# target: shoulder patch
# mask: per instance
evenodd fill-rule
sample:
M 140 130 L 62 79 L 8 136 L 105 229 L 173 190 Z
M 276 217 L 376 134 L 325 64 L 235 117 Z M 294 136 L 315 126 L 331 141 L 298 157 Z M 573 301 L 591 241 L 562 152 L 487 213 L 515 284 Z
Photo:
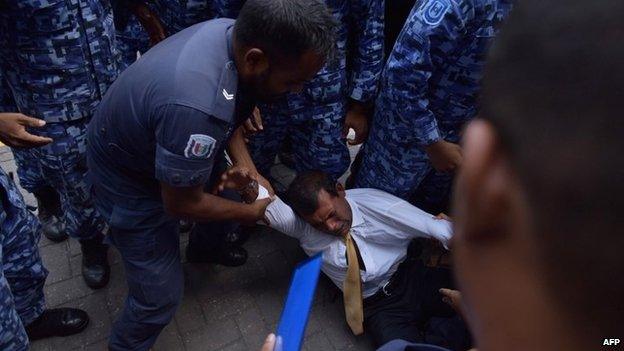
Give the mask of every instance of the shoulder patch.
M 213 152 L 216 145 L 216 140 L 210 136 L 202 134 L 192 134 L 190 136 L 185 149 L 184 154 L 186 158 L 209 158 Z
M 429 25 L 436 25 L 440 23 L 451 6 L 450 1 L 446 0 L 431 0 L 423 6 L 422 14 L 424 22 Z

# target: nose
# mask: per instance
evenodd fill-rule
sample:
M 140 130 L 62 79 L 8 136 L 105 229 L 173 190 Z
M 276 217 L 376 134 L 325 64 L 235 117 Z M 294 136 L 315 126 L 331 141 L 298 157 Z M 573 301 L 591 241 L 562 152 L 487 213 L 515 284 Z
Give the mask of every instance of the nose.
M 325 222 L 325 226 L 330 232 L 334 232 L 339 229 L 340 225 L 340 222 L 336 220 L 329 220 Z

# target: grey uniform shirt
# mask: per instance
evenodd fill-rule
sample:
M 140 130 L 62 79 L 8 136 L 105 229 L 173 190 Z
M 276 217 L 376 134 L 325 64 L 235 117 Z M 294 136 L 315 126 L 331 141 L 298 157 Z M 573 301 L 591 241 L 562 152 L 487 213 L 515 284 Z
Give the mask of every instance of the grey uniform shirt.
M 237 116 L 246 115 L 251 109 L 251 104 L 243 104 L 238 89 L 238 78 L 232 51 L 232 33 L 234 20 L 219 19 L 201 23 L 182 31 L 158 44 L 127 69 L 111 87 L 105 96 L 89 128 L 89 165 L 94 183 L 98 205 L 112 212 L 112 206 L 127 206 L 131 208 L 138 206 L 162 209 L 162 201 L 160 197 L 160 181 L 177 188 L 204 184 L 209 180 L 216 154 L 225 144 L 237 120 Z

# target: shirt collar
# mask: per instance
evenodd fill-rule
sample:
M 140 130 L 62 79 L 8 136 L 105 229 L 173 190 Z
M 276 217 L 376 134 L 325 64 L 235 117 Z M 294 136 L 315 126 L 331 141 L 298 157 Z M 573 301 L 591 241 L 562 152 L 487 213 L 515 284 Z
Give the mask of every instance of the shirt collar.
M 347 196 L 346 199 L 351 209 L 352 215 L 352 221 L 351 228 L 357 227 L 364 224 L 364 219 L 360 210 L 357 204 Z

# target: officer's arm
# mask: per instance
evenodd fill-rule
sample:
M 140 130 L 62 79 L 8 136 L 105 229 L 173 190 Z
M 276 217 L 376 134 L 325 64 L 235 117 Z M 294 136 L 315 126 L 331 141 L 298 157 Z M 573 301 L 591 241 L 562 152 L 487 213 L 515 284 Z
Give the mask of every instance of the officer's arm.
M 384 89 L 389 91 L 382 92 L 393 110 L 394 115 L 402 124 L 412 127 L 404 130 L 406 137 L 413 138 L 422 148 L 441 140 L 436 118 L 429 106 L 429 81 L 435 69 L 433 60 L 434 50 L 436 55 L 444 55 L 446 51 L 450 51 L 464 30 L 463 23 L 464 19 L 456 3 L 450 0 L 426 0 L 416 4 L 409 16 L 397 40 L 386 66 Z M 440 42 L 438 46 L 432 48 L 432 41 Z
M 271 199 L 260 200 L 248 205 L 205 193 L 203 184 L 192 187 L 174 187 L 164 182 L 161 182 L 161 193 L 165 209 L 167 213 L 177 218 L 183 218 L 198 221 L 233 220 L 252 224 L 264 218 L 264 212 L 266 207 L 269 203 Z
M 233 164 L 245 167 L 252 172 L 257 173 L 257 170 L 249 152 L 245 141 L 244 134 L 244 130 L 242 126 L 236 129 L 233 133 L 228 143 L 228 154 L 232 160 Z
M 223 220 L 254 221 L 262 218 L 265 204 L 244 204 L 217 197 L 203 191 L 209 181 L 216 157 L 220 157 L 227 135 L 229 124 L 191 107 L 175 104 L 165 104 L 156 108 L 151 122 L 155 131 L 156 146 L 155 159 L 155 177 L 161 182 L 161 193 L 165 209 L 174 216 L 198 220 Z
M 372 102 L 376 94 L 379 79 L 383 67 L 384 43 L 384 26 L 383 22 L 384 6 L 384 0 L 355 0 L 349 2 L 350 7 L 349 24 L 349 34 L 354 41 L 347 47 L 351 49 L 348 54 L 349 68 L 349 97 L 354 101 L 362 103 Z
M 268 190 L 270 194 L 275 194 L 274 190 L 266 178 L 259 174 L 252 159 L 247 147 L 247 143 L 245 142 L 244 127 L 240 125 L 234 132 L 228 144 L 228 154 L 235 165 L 245 167 L 253 173 L 257 178 L 259 183 L 263 185 Z

